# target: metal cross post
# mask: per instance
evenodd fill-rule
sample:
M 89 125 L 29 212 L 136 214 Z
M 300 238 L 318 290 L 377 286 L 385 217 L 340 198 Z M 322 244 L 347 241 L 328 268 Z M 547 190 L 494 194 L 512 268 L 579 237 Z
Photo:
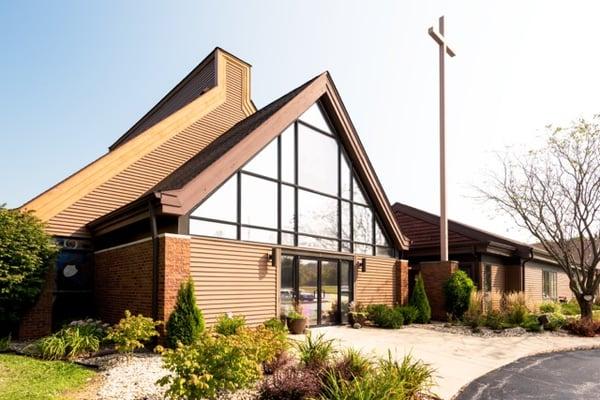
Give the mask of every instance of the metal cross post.
M 445 57 L 447 53 L 451 57 L 455 57 L 455 53 L 447 44 L 444 35 L 444 16 L 439 17 L 439 27 L 437 32 L 432 26 L 428 31 L 429 35 L 435 40 L 439 47 L 439 118 L 440 140 L 440 251 L 441 261 L 448 261 L 448 226 L 446 210 L 446 181 L 445 158 L 445 63 Z

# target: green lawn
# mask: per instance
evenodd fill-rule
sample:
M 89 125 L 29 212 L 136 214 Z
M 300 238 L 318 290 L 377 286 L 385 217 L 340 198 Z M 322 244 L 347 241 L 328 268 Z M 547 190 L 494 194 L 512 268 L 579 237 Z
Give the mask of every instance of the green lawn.
M 0 354 L 0 400 L 15 400 L 28 399 L 32 400 L 63 399 L 61 395 L 68 391 L 82 387 L 95 373 L 87 368 L 71 363 L 56 361 L 45 361 L 27 357 L 9 354 Z

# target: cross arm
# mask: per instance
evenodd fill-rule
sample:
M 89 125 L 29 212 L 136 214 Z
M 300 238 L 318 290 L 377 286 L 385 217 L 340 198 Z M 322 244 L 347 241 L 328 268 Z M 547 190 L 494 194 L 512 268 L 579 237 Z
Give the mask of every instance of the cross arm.
M 430 27 L 428 31 L 429 35 L 441 46 L 445 46 L 446 52 L 449 56 L 453 57 L 456 55 L 455 53 L 447 44 L 444 37 L 436 30 L 432 27 Z

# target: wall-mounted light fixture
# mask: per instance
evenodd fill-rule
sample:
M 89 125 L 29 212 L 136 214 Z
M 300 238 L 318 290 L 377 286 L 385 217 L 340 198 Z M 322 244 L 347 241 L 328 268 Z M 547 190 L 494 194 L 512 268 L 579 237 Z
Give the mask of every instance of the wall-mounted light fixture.
M 361 260 L 357 261 L 356 266 L 358 268 L 360 268 L 361 272 L 366 272 L 366 258 L 362 258 Z

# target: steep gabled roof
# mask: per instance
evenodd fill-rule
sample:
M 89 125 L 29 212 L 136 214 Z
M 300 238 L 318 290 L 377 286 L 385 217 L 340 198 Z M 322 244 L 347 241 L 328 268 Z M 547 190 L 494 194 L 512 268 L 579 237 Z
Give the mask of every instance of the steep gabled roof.
M 226 180 L 302 114 L 313 104 L 320 101 L 331 120 L 366 191 L 391 238 L 395 246 L 400 249 L 408 249 L 408 241 L 402 234 L 397 224 L 384 191 L 352 124 L 329 73 L 323 73 L 277 100 L 235 125 L 214 142 L 156 185 L 153 189 L 136 201 L 141 205 L 147 203 L 148 199 L 158 199 L 159 213 L 175 215 L 185 215 L 215 190 Z M 122 221 L 124 213 L 134 210 L 145 213 L 145 208 L 130 204 L 91 223 L 90 227 L 96 230 L 110 224 L 111 219 Z

